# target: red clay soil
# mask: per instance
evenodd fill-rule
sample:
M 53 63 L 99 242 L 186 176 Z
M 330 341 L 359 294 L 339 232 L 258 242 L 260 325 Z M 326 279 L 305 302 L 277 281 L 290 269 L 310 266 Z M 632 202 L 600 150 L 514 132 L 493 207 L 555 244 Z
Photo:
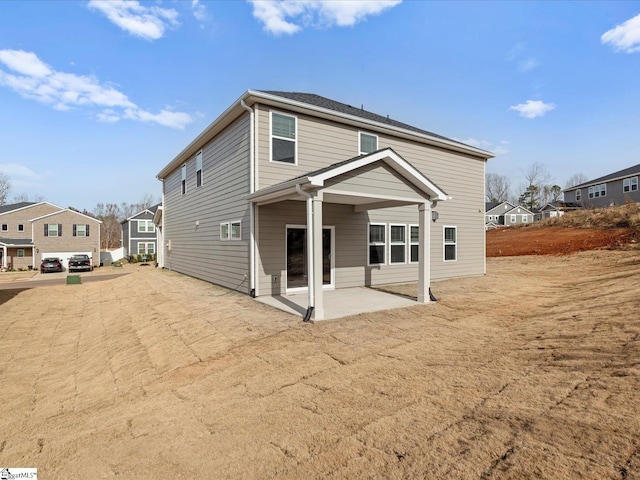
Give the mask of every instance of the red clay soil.
M 640 238 L 639 231 L 631 229 L 589 229 L 553 226 L 538 228 L 533 227 L 511 228 L 502 228 L 487 231 L 486 239 L 487 257 L 515 256 L 526 255 L 566 255 L 574 252 L 590 250 L 619 248 L 623 246 L 636 244 Z

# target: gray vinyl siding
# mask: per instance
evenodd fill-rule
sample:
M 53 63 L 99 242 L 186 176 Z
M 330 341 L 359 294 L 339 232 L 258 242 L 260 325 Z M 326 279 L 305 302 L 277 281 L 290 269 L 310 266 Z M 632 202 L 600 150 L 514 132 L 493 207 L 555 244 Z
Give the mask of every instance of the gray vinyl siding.
M 142 242 L 145 243 L 155 243 L 155 251 L 157 255 L 157 235 L 156 231 L 152 232 L 139 232 L 138 220 L 147 220 L 152 222 L 153 218 L 153 213 L 149 212 L 142 212 L 129 220 L 123 224 L 123 235 L 125 239 L 125 255 L 138 255 L 138 244 Z
M 390 147 L 453 198 L 439 203 L 436 209 L 441 217 L 436 223 L 432 222 L 431 252 L 432 256 L 431 273 L 433 279 L 438 279 L 485 274 L 484 185 L 485 160 L 475 157 L 372 131 L 378 135 L 378 149 Z M 329 165 L 340 162 L 358 155 L 358 136 L 361 129 L 295 113 L 298 120 L 297 137 L 298 166 L 270 162 L 269 107 L 259 106 L 256 110 L 259 119 L 258 136 L 258 158 L 259 188 L 263 188 Z M 370 272 L 374 284 L 417 280 L 417 268 L 413 266 L 386 265 Z M 417 206 L 369 211 L 370 221 L 387 223 L 418 224 Z M 457 227 L 457 260 L 453 262 L 443 262 L 443 225 Z M 362 265 L 366 265 L 366 232 L 362 232 L 359 247 L 365 256 Z M 356 280 L 345 280 L 344 286 L 355 284 Z M 324 224 L 328 226 L 331 219 L 325 216 Z M 325 203 L 325 212 L 330 211 Z M 342 285 L 337 280 L 337 288 Z
M 203 185 L 196 188 L 196 170 L 195 155 L 186 162 L 187 168 L 186 195 L 181 193 L 181 165 L 163 180 L 164 207 L 164 266 L 175 271 L 230 288 L 234 288 L 241 284 L 249 272 L 248 249 L 250 233 L 249 203 L 242 198 L 249 193 L 249 114 L 239 117 L 203 148 Z M 225 241 L 220 240 L 220 223 L 241 220 L 241 240 Z M 249 293 L 248 282 L 244 282 L 238 290 Z M 171 242 L 171 251 L 165 246 Z
M 599 208 L 617 205 L 623 205 L 630 202 L 640 202 L 640 190 L 633 192 L 623 192 L 623 182 L 624 178 L 632 178 L 638 176 L 640 179 L 640 173 L 637 175 L 633 175 L 615 180 L 611 181 L 598 183 L 590 186 L 600 185 L 606 183 L 606 197 L 589 198 L 589 186 L 581 187 L 581 200 L 575 201 L 575 190 L 565 193 L 565 201 L 574 202 L 582 205 L 587 208 Z
M 403 198 L 420 200 L 424 197 L 412 186 L 407 184 L 405 180 L 389 166 L 382 164 L 375 164 L 366 166 L 325 182 L 325 188 L 335 190 L 343 190 L 372 195 L 382 195 L 395 196 Z
M 130 237 L 129 233 L 130 227 L 129 228 L 129 223 L 128 221 L 126 222 L 121 224 L 122 226 L 122 246 L 124 249 L 124 255 L 126 258 L 129 254 L 129 245 L 130 245 L 129 241 Z

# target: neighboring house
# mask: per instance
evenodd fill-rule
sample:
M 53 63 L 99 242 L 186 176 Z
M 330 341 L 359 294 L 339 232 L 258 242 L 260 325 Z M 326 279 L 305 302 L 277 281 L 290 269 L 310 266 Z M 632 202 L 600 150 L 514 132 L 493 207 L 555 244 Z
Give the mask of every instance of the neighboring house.
M 640 179 L 640 164 L 612 173 L 564 190 L 564 201 L 570 203 L 574 203 L 587 208 L 594 208 L 621 205 L 630 202 L 640 202 L 639 177 Z
M 70 209 L 62 208 L 47 202 L 23 202 L 15 204 L 0 206 L 0 264 L 3 269 L 17 269 L 38 268 L 42 259 L 48 257 L 59 257 L 66 269 L 69 257 L 75 254 L 88 254 L 92 259 L 92 264 L 96 265 L 99 261 L 100 229 L 101 221 Z
M 163 185 L 163 210 L 156 219 L 161 225 L 160 266 L 230 288 L 236 288 L 255 296 L 306 293 L 309 298 L 308 316 L 323 319 L 323 290 L 338 288 L 418 281 L 418 302 L 428 302 L 430 280 L 485 274 L 485 234 L 483 216 L 485 164 L 491 153 L 364 110 L 312 94 L 249 90 L 230 106 L 156 175 Z
M 504 214 L 508 211 L 512 209 L 516 206 L 510 202 L 506 201 L 501 202 L 485 202 L 485 229 L 494 228 L 498 226 L 505 226 Z
M 485 203 L 485 229 L 497 228 L 499 226 L 509 226 L 532 223 L 536 216 L 529 210 L 519 205 L 515 205 L 508 201 L 504 201 L 499 203 Z
M 540 220 L 551 218 L 563 216 L 565 212 L 579 209 L 583 208 L 579 204 L 572 202 L 555 201 L 547 204 L 539 210 Z
M 132 255 L 155 255 L 157 251 L 157 247 L 158 243 L 156 226 L 153 220 L 156 212 L 160 206 L 160 204 L 154 206 L 137 213 L 121 222 L 122 228 L 122 236 L 121 243 L 124 250 L 124 256 L 128 257 Z

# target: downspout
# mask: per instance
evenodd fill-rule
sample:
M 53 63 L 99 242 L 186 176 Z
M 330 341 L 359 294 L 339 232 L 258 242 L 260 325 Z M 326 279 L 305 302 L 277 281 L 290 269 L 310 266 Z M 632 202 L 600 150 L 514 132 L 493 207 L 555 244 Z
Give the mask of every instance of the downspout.
M 255 250 L 255 222 L 254 218 L 255 210 L 255 205 L 252 201 L 250 204 L 250 243 L 249 250 L 250 272 L 250 296 L 255 299 L 256 293 L 256 273 Z M 254 169 L 255 154 L 254 129 L 254 111 L 251 107 L 247 106 L 242 98 L 239 104 L 250 113 L 250 127 L 249 150 L 250 159 L 249 164 L 249 194 L 254 193 L 255 188 Z
M 309 306 L 303 318 L 303 322 L 308 322 L 310 319 L 314 309 L 315 304 L 314 289 L 315 286 L 313 254 L 313 239 L 309 228 L 313 225 L 313 203 L 312 195 L 302 189 L 300 184 L 296 184 L 296 191 L 302 196 L 306 198 L 307 216 L 307 258 L 308 280 L 308 300 Z

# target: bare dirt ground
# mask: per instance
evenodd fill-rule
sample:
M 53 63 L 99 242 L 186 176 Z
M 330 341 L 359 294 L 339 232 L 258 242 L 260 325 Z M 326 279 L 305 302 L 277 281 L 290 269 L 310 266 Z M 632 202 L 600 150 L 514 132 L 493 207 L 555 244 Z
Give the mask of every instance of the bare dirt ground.
M 618 248 L 622 246 L 639 243 L 640 235 L 637 229 L 625 228 L 583 228 L 556 226 L 541 228 L 532 225 L 527 227 L 511 227 L 489 230 L 486 235 L 487 257 L 499 257 L 503 256 L 565 254 L 604 248 Z
M 0 291 L 0 466 L 37 467 L 40 479 L 161 478 L 207 479 L 422 478 L 541 478 L 640 479 L 640 250 L 586 252 L 564 256 L 533 256 L 488 259 L 488 276 L 433 283 L 438 303 L 308 325 L 243 296 L 167 271 L 128 267 L 129 275 L 101 282 Z M 397 289 L 414 294 L 415 285 Z

